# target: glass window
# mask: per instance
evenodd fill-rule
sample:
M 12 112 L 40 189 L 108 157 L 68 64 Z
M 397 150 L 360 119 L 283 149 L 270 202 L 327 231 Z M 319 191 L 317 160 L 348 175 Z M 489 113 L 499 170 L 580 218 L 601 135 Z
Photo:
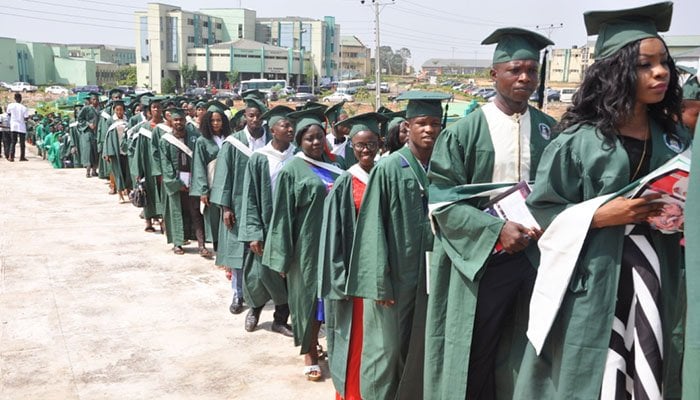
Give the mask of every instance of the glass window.
M 300 36 L 301 42 L 301 48 L 309 51 L 311 50 L 312 30 L 312 24 L 308 23 L 303 23 L 301 32 Z
M 294 48 L 294 24 L 289 22 L 279 23 L 279 40 L 278 45 L 281 47 Z
M 149 62 L 149 54 L 148 31 L 148 22 L 146 16 L 140 16 L 140 52 L 141 62 Z
M 166 62 L 178 62 L 178 17 L 167 17 L 166 24 L 166 40 L 167 44 L 166 49 Z

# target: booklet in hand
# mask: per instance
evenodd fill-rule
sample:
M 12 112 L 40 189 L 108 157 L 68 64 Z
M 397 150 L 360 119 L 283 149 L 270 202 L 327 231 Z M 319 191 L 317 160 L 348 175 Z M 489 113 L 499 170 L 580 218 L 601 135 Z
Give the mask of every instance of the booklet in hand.
M 531 192 L 529 184 L 525 181 L 521 181 L 509 189 L 490 200 L 484 208 L 485 212 L 495 217 L 518 223 L 528 228 L 540 229 L 539 225 L 531 213 L 526 204 L 526 200 Z M 499 240 L 495 247 L 494 253 L 502 252 L 503 248 Z
M 647 221 L 652 228 L 668 234 L 683 232 L 684 226 L 684 212 L 688 186 L 688 180 L 690 168 L 690 159 L 682 154 L 672 159 L 640 180 L 638 188 L 631 192 L 630 199 L 658 193 L 663 196 L 655 202 L 663 202 L 664 206 L 660 215 L 648 218 Z

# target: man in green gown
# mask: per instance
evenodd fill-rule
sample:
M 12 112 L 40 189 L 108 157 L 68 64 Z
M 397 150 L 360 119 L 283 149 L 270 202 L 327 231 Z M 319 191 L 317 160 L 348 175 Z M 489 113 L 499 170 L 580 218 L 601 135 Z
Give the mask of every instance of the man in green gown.
M 464 185 L 487 184 L 512 186 L 518 182 L 533 180 L 542 152 L 550 140 L 554 119 L 528 105 L 528 99 L 537 87 L 540 49 L 553 43 L 539 34 L 518 28 L 505 28 L 494 31 L 482 44 L 498 43 L 494 53 L 491 74 L 497 93 L 495 100 L 476 110 L 446 129 L 437 140 L 429 174 L 431 202 L 443 204 L 431 210 L 436 233 L 430 272 L 430 292 L 426 325 L 425 398 L 456 399 L 481 399 L 510 398 L 519 361 L 526 343 L 525 329 L 528 302 L 536 271 L 523 250 L 537 250 L 531 243 L 542 233 L 534 227 L 503 220 L 484 211 L 489 196 L 469 197 Z M 499 345 L 504 353 L 498 358 Z M 504 249 L 496 252 L 497 243 Z
M 248 244 L 249 248 L 244 260 L 243 269 L 243 295 L 250 308 L 245 324 L 245 330 L 250 331 L 255 329 L 264 305 L 271 299 L 275 305 L 274 320 L 271 326 L 272 331 L 291 337 L 293 333 L 287 322 L 290 313 L 287 301 L 287 292 L 285 279 L 278 273 L 262 265 L 262 255 L 272 213 L 272 198 L 277 176 L 280 170 L 293 156 L 295 148 L 292 144 L 294 137 L 293 125 L 286 115 L 294 110 L 284 106 L 276 106 L 261 116 L 267 122 L 272 138 L 264 147 L 253 152 L 247 164 L 243 187 L 243 200 L 239 216 L 240 222 L 238 233 L 238 239 Z
M 222 208 L 222 222 L 219 226 L 216 265 L 224 266 L 232 272 L 232 281 L 233 299 L 230 307 L 232 313 L 237 314 L 243 310 L 243 261 L 248 250 L 244 243 L 238 240 L 239 222 L 243 197 L 243 184 L 247 162 L 254 151 L 263 147 L 269 142 L 270 136 L 263 125 L 262 114 L 268 110 L 255 93 L 249 93 L 244 99 L 246 105 L 244 115 L 246 126 L 241 130 L 226 137 L 217 157 L 216 170 L 209 200 Z M 251 331 L 255 327 L 248 324 Z
M 78 129 L 80 133 L 80 148 L 81 162 L 82 166 L 86 168 L 86 178 L 97 176 L 96 168 L 98 163 L 97 158 L 97 130 L 100 116 L 99 109 L 99 94 L 95 92 L 90 92 L 88 100 L 88 104 L 83 107 L 77 117 L 78 125 Z
M 98 177 L 101 179 L 110 179 L 110 194 L 116 194 L 115 181 L 111 168 L 112 166 L 104 157 L 104 146 L 107 132 L 114 122 L 112 118 L 114 112 L 113 107 L 115 101 L 121 101 L 123 96 L 123 90 L 116 88 L 109 90 L 108 97 L 108 103 L 101 111 L 98 125 L 96 142 L 97 140 L 98 164 Z
M 163 133 L 159 142 L 163 189 L 164 193 L 164 208 L 163 217 L 165 221 L 166 233 L 168 243 L 173 243 L 174 248 L 180 250 L 177 254 L 182 254 L 182 246 L 190 239 L 196 239 L 200 255 L 207 257 L 212 256 L 205 246 L 204 223 L 199 208 L 199 199 L 189 195 L 189 190 L 193 152 L 199 133 L 190 125 L 185 123 L 185 114 L 183 110 L 178 108 L 171 108 L 172 131 Z
M 433 238 L 428 217 L 428 183 L 427 172 L 436 139 L 440 133 L 443 112 L 441 101 L 449 98 L 448 94 L 416 91 L 402 93 L 400 99 L 409 100 L 406 113 L 409 126 L 409 144 L 385 159 L 372 169 L 359 213 L 348 273 L 346 294 L 364 298 L 364 337 L 361 366 L 361 392 L 364 399 L 411 399 L 422 398 L 425 315 L 427 297 L 425 268 L 426 252 L 432 250 Z
M 688 128 L 691 133 L 695 132 L 695 130 L 700 112 L 700 82 L 697 75 L 693 73 L 688 77 L 683 86 L 683 99 L 682 106 L 683 110 L 682 117 L 684 125 Z

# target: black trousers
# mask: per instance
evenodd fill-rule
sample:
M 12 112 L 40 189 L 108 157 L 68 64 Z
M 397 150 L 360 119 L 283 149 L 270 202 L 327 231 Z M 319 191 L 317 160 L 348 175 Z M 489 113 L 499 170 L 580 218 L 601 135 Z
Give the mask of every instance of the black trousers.
M 183 216 L 183 221 L 186 217 L 185 214 L 189 216 L 192 232 L 198 243 L 198 248 L 203 248 L 205 244 L 204 222 L 202 214 L 200 213 L 199 206 L 200 199 L 197 197 L 190 196 L 188 192 L 180 192 L 180 199 Z M 185 240 L 192 236 L 186 232 L 185 232 Z M 187 229 L 186 225 L 184 229 Z
M 11 157 L 10 150 L 12 142 L 12 132 L 8 131 L 3 131 L 2 134 L 2 142 L 4 154 L 5 158 L 8 159 Z M 12 155 L 13 157 L 14 152 L 13 150 Z M 14 147 L 12 147 L 13 149 L 14 151 Z
M 508 317 L 512 316 L 517 298 L 522 291 L 531 292 L 536 276 L 536 271 L 523 252 L 512 255 L 506 254 L 500 254 L 492 258 L 487 264 L 479 285 L 471 348 L 470 349 L 467 394 L 467 400 L 484 399 L 488 400 L 496 398 L 495 364 L 499 342 Z
M 17 144 L 19 140 L 20 147 L 20 159 L 25 159 L 25 146 L 26 134 L 18 132 L 12 132 L 12 136 L 10 146 L 10 155 L 14 158 L 16 144 Z
M 286 324 L 289 316 L 290 312 L 288 304 L 284 304 L 280 305 L 275 305 L 275 310 L 273 316 L 274 323 L 279 324 Z M 264 306 L 253 308 L 254 312 L 259 316 Z

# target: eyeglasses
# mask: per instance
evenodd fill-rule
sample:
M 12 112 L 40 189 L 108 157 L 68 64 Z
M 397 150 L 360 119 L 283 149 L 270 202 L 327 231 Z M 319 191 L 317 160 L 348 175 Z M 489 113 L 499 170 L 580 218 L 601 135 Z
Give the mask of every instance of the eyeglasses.
M 378 149 L 379 145 L 377 142 L 370 142 L 366 143 L 352 143 L 352 145 L 351 145 L 354 150 L 363 151 L 367 149 L 370 151 L 374 151 Z

